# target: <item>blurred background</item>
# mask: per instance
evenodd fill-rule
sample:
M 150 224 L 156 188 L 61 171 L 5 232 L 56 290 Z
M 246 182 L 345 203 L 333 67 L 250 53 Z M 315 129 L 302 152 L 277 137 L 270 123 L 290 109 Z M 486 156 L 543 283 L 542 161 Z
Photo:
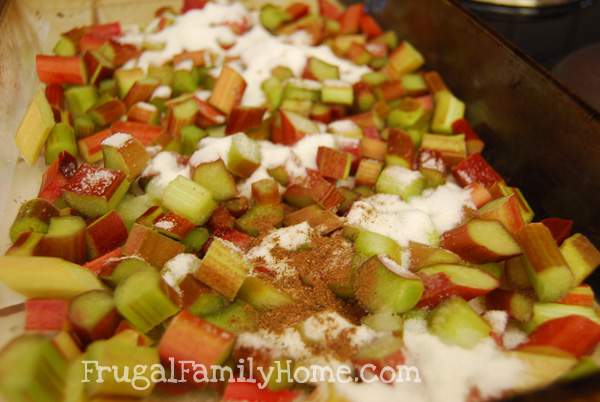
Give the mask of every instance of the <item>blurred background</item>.
M 600 111 L 600 1 L 596 0 L 462 0 L 465 6 L 477 14 L 486 24 L 512 42 L 524 52 L 553 72 L 564 84 L 594 107 Z

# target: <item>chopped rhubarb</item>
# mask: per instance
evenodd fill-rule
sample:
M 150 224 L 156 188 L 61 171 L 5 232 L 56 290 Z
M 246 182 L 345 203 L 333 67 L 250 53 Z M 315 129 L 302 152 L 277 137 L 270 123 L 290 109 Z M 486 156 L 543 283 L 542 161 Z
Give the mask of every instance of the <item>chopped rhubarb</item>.
M 552 234 L 558 245 L 562 244 L 564 240 L 570 236 L 572 232 L 573 221 L 568 219 L 554 218 L 547 218 L 540 221 L 548 228 Z
M 208 101 L 213 106 L 227 115 L 230 114 L 234 107 L 238 106 L 241 101 L 243 95 L 246 87 L 246 83 L 242 76 L 237 71 L 230 67 L 224 66 L 219 77 L 216 82 L 212 93 Z
M 36 55 L 36 68 L 40 81 L 47 84 L 85 84 L 87 81 L 87 75 L 85 65 L 81 57 L 76 56 L 68 57 L 56 56 Z
M 185 248 L 182 244 L 163 235 L 147 227 L 135 223 L 130 232 L 127 240 L 125 244 L 122 248 L 123 255 L 139 256 L 152 265 L 161 268 L 169 260 L 178 254 L 183 252 Z
M 69 325 L 68 320 L 69 300 L 61 299 L 28 299 L 25 304 L 25 331 L 47 331 L 56 332 L 68 329 Z
M 246 132 L 253 128 L 257 128 L 262 122 L 266 109 L 261 107 L 237 107 L 232 109 L 228 119 L 225 132 L 228 134 L 234 134 L 240 132 Z
M 94 163 L 102 160 L 103 155 L 102 152 L 102 142 L 112 135 L 114 133 L 109 129 L 105 129 L 94 134 L 90 136 L 83 138 L 78 141 L 78 145 L 79 151 L 83 157 L 86 162 L 90 163 Z
M 502 176 L 479 154 L 472 154 L 453 168 L 453 174 L 460 185 L 466 186 L 472 183 L 477 182 L 483 184 L 486 188 L 490 189 L 494 184 L 503 182 Z
M 163 146 L 170 142 L 171 136 L 162 127 L 153 125 L 136 122 L 131 122 L 117 121 L 111 125 L 111 133 L 126 133 L 131 135 L 140 141 L 145 146 L 159 145 Z
M 344 179 L 348 177 L 350 170 L 352 160 L 352 156 L 345 152 L 326 147 L 319 147 L 317 154 L 317 165 L 320 172 L 323 177 L 333 179 Z
M 128 236 L 127 228 L 119 214 L 115 211 L 111 211 L 89 224 L 86 231 L 87 244 L 88 248 L 88 255 L 93 259 L 105 254 L 125 243 Z

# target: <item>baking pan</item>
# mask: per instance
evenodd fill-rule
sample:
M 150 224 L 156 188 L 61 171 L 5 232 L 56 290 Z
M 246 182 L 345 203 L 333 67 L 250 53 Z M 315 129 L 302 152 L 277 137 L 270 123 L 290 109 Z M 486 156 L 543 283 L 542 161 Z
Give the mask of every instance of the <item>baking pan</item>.
M 542 68 L 511 45 L 488 30 L 473 16 L 454 0 L 369 0 L 366 5 L 386 28 L 393 29 L 416 45 L 426 56 L 429 68 L 439 70 L 453 91 L 467 103 L 467 117 L 487 145 L 485 155 L 512 185 L 520 187 L 536 212 L 536 220 L 550 215 L 575 219 L 577 229 L 588 236 L 600 247 L 600 116 L 555 80 Z M 180 0 L 61 0 L 57 1 L 21 0 L 7 0 L 0 8 L 0 181 L 0 206 L 4 219 L 0 219 L 0 247 L 8 244 L 7 231 L 19 203 L 35 194 L 42 170 L 42 165 L 32 169 L 19 162 L 12 138 L 28 102 L 38 85 L 34 69 L 34 54 L 51 49 L 59 33 L 73 26 L 118 19 L 126 23 L 140 23 L 148 19 L 159 5 L 178 5 Z M 575 401 L 600 400 L 600 377 L 590 377 L 577 383 L 559 384 L 541 392 L 519 397 L 515 401 Z M 2 289 L 0 293 L 0 307 L 5 307 L 19 299 Z M 0 321 L 0 344 L 12 332 Z M 596 292 L 600 292 L 600 274 L 590 280 Z

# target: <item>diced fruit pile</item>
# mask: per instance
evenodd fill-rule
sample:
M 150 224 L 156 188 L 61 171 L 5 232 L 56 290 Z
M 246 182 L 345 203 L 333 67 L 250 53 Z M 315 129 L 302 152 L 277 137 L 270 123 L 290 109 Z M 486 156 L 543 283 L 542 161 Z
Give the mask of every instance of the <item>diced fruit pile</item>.
M 37 73 L 47 89 L 34 97 L 15 139 L 24 159 L 32 165 L 45 148 L 46 169 L 38 196 L 22 205 L 9 231 L 13 244 L 0 259 L 0 281 L 26 297 L 26 331 L 0 351 L 0 393 L 11 402 L 105 401 L 114 398 L 146 398 L 152 391 L 113 381 L 82 383 L 81 361 L 93 360 L 122 369 L 174 361 L 232 365 L 236 357 L 252 355 L 272 366 L 279 357 L 235 346 L 239 336 L 273 324 L 278 317 L 300 332 L 307 344 L 318 345 L 323 339 L 306 328 L 308 316 L 331 310 L 384 335 L 345 356 L 357 367 L 374 362 L 377 368 L 403 361 L 402 321 L 414 318 L 426 319 L 430 332 L 448 344 L 470 349 L 491 335 L 501 348 L 543 365 L 559 356 L 570 363 L 543 377 L 549 380 L 599 371 L 600 320 L 592 289 L 583 282 L 600 263 L 600 252 L 582 233 L 571 234 L 572 221 L 552 218 L 533 224 L 533 213 L 519 188 L 510 187 L 481 154 L 484 144 L 465 118 L 465 104 L 454 95 L 437 72 L 423 70 L 424 58 L 414 46 L 380 27 L 360 3 L 345 7 L 334 0 L 320 0 L 318 11 L 300 2 L 285 7 L 266 5 L 258 13 L 257 24 L 282 39 L 304 33 L 312 45 L 328 46 L 336 57 L 369 70 L 356 82 L 343 81 L 340 66 L 313 56 L 307 58 L 300 77 L 285 66 L 276 66 L 261 84 L 265 102 L 259 106 L 243 105 L 247 84 L 241 67 L 204 49 L 185 50 L 163 65 L 140 68 L 134 63 L 143 51 L 159 51 L 164 44 L 146 43 L 139 47 L 119 41 L 123 33 L 119 22 L 76 28 L 63 34 L 51 54 L 36 57 Z M 405 203 L 447 184 L 470 194 L 461 223 L 427 244 L 401 244 L 385 235 L 346 224 L 346 216 L 356 202 L 381 193 Z M 286 163 L 263 170 L 265 142 L 289 149 L 325 129 L 336 139 L 335 146 L 317 145 L 303 173 L 291 172 Z M 289 401 L 307 398 L 312 388 L 272 382 L 263 390 L 252 384 L 223 382 L 215 387 L 227 401 Z M 278 246 L 290 265 L 301 259 L 292 274 L 274 270 L 265 254 L 255 257 L 257 248 L 277 229 L 309 224 L 310 234 L 302 247 Z M 528 333 L 528 339 L 516 347 L 503 344 L 502 336 L 482 315 L 487 310 L 505 311 L 512 325 Z M 206 141 L 229 137 L 225 153 L 192 166 L 189 157 Z M 171 154 L 182 173 L 171 175 L 162 189 L 152 188 L 167 166 L 149 168 L 158 152 Z M 178 11 L 163 7 L 149 29 L 159 32 L 177 23 Z M 336 253 L 331 244 L 349 249 L 335 274 L 325 272 Z M 185 0 L 181 14 L 206 7 L 206 0 Z M 253 27 L 249 24 L 229 23 L 234 35 L 243 35 Z M 161 392 L 186 392 L 193 386 L 159 386 Z M 195 376 L 192 366 L 182 375 Z

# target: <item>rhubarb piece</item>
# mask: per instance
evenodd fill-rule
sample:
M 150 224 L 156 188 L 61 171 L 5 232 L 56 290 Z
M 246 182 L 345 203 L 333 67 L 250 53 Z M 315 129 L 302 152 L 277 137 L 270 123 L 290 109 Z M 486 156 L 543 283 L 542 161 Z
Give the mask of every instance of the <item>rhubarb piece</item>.
M 55 45 L 53 49 L 53 53 L 58 56 L 69 57 L 74 57 L 77 53 L 77 46 L 75 42 L 71 39 L 65 35 L 61 35 L 61 36 Z
M 532 223 L 525 226 L 518 232 L 516 237 L 524 253 L 531 265 L 526 265 L 528 275 L 539 300 L 545 302 L 550 302 L 558 300 L 564 296 L 574 285 L 574 278 L 567 264 L 551 234 L 547 227 L 540 223 Z
M 87 226 L 86 235 L 88 254 L 91 259 L 98 257 L 122 245 L 127 240 L 128 234 L 127 228 L 120 215 L 114 211 L 110 211 L 103 215 Z
M 43 91 L 38 91 L 34 96 L 17 130 L 15 137 L 15 142 L 20 154 L 29 165 L 33 165 L 37 159 L 54 125 L 54 116 L 50 105 Z
M 364 158 L 369 158 L 381 161 L 385 160 L 385 155 L 387 152 L 388 146 L 386 142 L 379 139 L 365 137 L 361 139 L 361 153 Z
M 418 275 L 422 278 L 425 288 L 424 294 L 419 303 L 419 307 L 433 307 L 452 296 L 459 296 L 467 300 L 484 295 L 497 288 L 500 284 L 496 278 L 481 270 L 463 265 L 449 264 L 440 264 L 423 268 L 418 271 Z
M 64 151 L 68 152 L 72 155 L 77 155 L 77 145 L 73 128 L 65 123 L 57 123 L 51 130 L 46 143 L 46 147 L 45 158 L 48 165 L 55 161 L 60 153 Z
M 475 263 L 482 263 L 493 262 L 517 255 L 521 253 L 521 247 L 499 221 L 489 221 L 478 219 L 472 219 L 472 220 L 456 228 L 444 233 L 441 240 L 441 246 L 457 254 L 465 260 Z
M 47 234 L 44 235 L 37 248 L 37 253 L 42 256 L 54 257 L 58 257 L 71 262 L 82 263 L 86 261 L 86 248 L 85 243 L 86 223 L 81 217 L 75 216 L 62 216 L 51 218 Z
M 242 132 L 247 132 L 252 129 L 259 127 L 263 121 L 263 117 L 267 109 L 262 107 L 234 107 L 232 110 L 228 119 L 225 132 L 227 135 Z
M 175 69 L 171 86 L 175 96 L 192 93 L 198 89 L 199 81 L 199 76 L 197 72 L 198 70 L 193 69 L 193 65 L 192 60 L 185 60 L 173 65 L 175 65 Z M 188 69 L 184 67 L 192 67 L 192 68 Z
M 76 173 L 72 176 L 64 188 L 64 196 L 67 203 L 73 208 L 82 214 L 88 217 L 98 217 L 115 208 L 127 191 L 130 183 L 122 172 L 102 168 L 98 168 L 85 164 L 80 166 Z
M 292 226 L 306 221 L 310 226 L 316 230 L 322 235 L 328 234 L 342 227 L 343 221 L 334 213 L 332 211 L 323 209 L 317 205 L 311 205 L 287 214 L 285 216 L 283 222 L 283 226 Z
M 130 229 L 135 221 L 141 216 L 150 208 L 155 205 L 153 201 L 147 193 L 139 196 L 134 196 L 127 194 L 117 206 L 116 210 L 123 220 L 127 228 Z
M 361 323 L 377 331 L 387 332 L 400 331 L 402 330 L 404 321 L 401 315 L 396 314 L 388 312 L 381 312 L 366 315 L 361 319 Z
M 135 68 L 131 69 L 119 69 L 114 72 L 114 77 L 117 84 L 119 97 L 123 99 L 127 96 L 131 89 L 137 81 L 143 79 L 145 75 L 144 71 L 140 68 Z
M 192 222 L 178 215 L 171 212 L 167 212 L 160 215 L 154 220 L 153 225 L 160 233 L 168 236 L 177 240 L 182 240 L 195 226 Z
M 104 79 L 108 79 L 112 76 L 113 70 L 113 63 L 103 54 L 101 50 L 91 50 L 93 51 L 86 52 L 83 57 L 89 78 L 89 83 L 95 85 Z
M 151 77 L 143 78 L 136 81 L 129 90 L 123 100 L 123 101 L 128 108 L 139 102 L 145 102 L 149 100 L 156 89 L 160 84 L 159 80 Z
M 292 16 L 282 8 L 275 5 L 270 4 L 266 4 L 260 9 L 259 18 L 262 25 L 269 31 L 273 32 L 282 25 L 292 19 Z
M 345 179 L 349 176 L 352 160 L 352 156 L 345 152 L 328 147 L 320 146 L 317 153 L 317 165 L 322 176 L 326 178 L 335 179 Z
M 502 183 L 503 179 L 485 159 L 479 154 L 471 155 L 453 168 L 453 174 L 460 185 L 465 186 L 475 182 L 481 183 L 489 189 L 496 183 Z
M 142 123 L 154 125 L 159 123 L 161 112 L 158 107 L 151 103 L 142 102 L 138 102 L 129 109 L 127 113 L 127 120 L 129 121 Z
M 429 328 L 431 332 L 441 338 L 443 342 L 459 346 L 468 349 L 475 347 L 481 341 L 490 335 L 491 329 L 487 322 L 482 318 L 471 308 L 469 304 L 459 297 L 455 297 L 446 301 L 431 312 L 429 320 Z
M 484 220 L 496 220 L 503 224 L 504 226 L 509 232 L 514 234 L 518 232 L 525 224 L 520 213 L 519 204 L 516 195 L 511 195 L 511 196 L 500 198 L 489 202 L 478 210 L 477 215 L 478 218 Z
M 69 301 L 64 299 L 30 299 L 25 302 L 25 331 L 57 332 L 69 329 L 68 317 Z
M 85 66 L 81 57 L 75 56 L 58 56 L 36 55 L 36 70 L 40 81 L 46 84 L 71 84 L 78 85 L 87 83 L 87 76 Z
M 198 253 L 202 249 L 204 245 L 208 240 L 210 236 L 208 230 L 205 228 L 196 228 L 191 231 L 188 234 L 183 240 L 183 243 L 186 247 L 186 252 L 191 253 Z
M 434 98 L 435 100 L 435 107 L 431 125 L 432 130 L 438 133 L 453 134 L 453 123 L 464 117 L 465 108 L 465 104 L 448 91 L 442 91 L 435 94 Z
M 48 224 L 50 223 L 50 219 L 59 215 L 59 211 L 49 202 L 41 198 L 36 198 L 22 204 L 13 223 L 10 228 L 10 238 L 13 243 L 16 242 L 20 235 L 27 232 L 46 233 L 48 230 Z
M 527 342 L 519 346 L 519 350 L 542 353 L 545 351 L 551 354 L 553 350 L 563 351 L 575 357 L 579 358 L 592 352 L 600 341 L 600 324 L 585 317 L 578 315 L 570 315 L 559 318 L 549 320 L 540 325 L 530 334 Z
M 145 146 L 159 145 L 164 146 L 168 144 L 171 140 L 171 136 L 161 127 L 143 123 L 118 121 L 111 126 L 112 133 L 126 133 L 131 135 L 140 141 Z
M 358 268 L 355 286 L 355 298 L 370 312 L 390 311 L 397 313 L 402 313 L 410 310 L 417 304 L 423 292 L 423 284 L 419 278 L 415 276 L 401 276 L 387 268 L 386 266 L 378 256 L 373 256 Z
M 63 400 L 63 394 L 66 381 L 68 366 L 66 358 L 61 355 L 50 339 L 40 335 L 21 335 L 7 344 L 0 353 L 0 393 L 7 401 L 16 402 L 27 402 L 31 401 L 42 402 L 59 402 Z
M 522 392 L 526 392 L 535 389 L 540 389 L 546 387 L 560 378 L 571 370 L 577 363 L 576 359 L 565 354 L 558 356 L 554 356 L 546 354 L 530 353 L 518 351 L 519 352 L 511 352 L 509 356 L 520 360 L 523 365 L 524 369 L 519 381 L 515 386 L 515 391 Z
M 182 244 L 178 242 L 160 234 L 152 229 L 139 224 L 134 224 L 129 234 L 127 241 L 122 249 L 123 255 L 136 256 L 140 257 L 155 267 L 162 267 L 165 263 L 176 255 L 182 253 L 185 248 Z
M 275 77 L 271 77 L 262 82 L 261 88 L 265 94 L 266 99 L 270 110 L 274 110 L 278 108 L 283 98 L 283 92 L 284 88 L 281 81 Z
M 6 256 L 0 258 L 0 282 L 29 298 L 58 298 L 69 299 L 86 291 L 104 288 L 94 274 L 76 264 L 52 257 L 28 257 Z
M 128 180 L 133 181 L 136 177 L 140 175 L 146 166 L 150 158 L 143 144 L 135 138 L 128 134 L 122 133 L 116 133 L 101 142 L 104 165 L 104 167 L 113 170 L 120 171 L 126 174 Z
M 456 120 L 452 125 L 452 129 L 455 134 L 464 134 L 465 136 L 467 147 L 467 153 L 470 155 L 477 153 L 481 153 L 486 145 L 472 128 L 466 119 L 462 118 L 463 119 Z
M 98 99 L 97 90 L 93 85 L 83 85 L 81 86 L 72 86 L 65 90 L 65 98 L 68 111 L 77 116 L 84 114 L 97 103 Z
M 225 389 L 223 395 L 223 401 L 232 402 L 292 402 L 298 399 L 300 395 L 299 391 L 285 389 L 273 390 L 270 388 L 270 384 L 266 387 L 260 385 L 252 382 L 236 381 L 229 381 Z M 267 370 L 276 369 L 277 365 L 269 365 Z M 287 380 L 283 373 L 281 373 L 283 380 Z M 284 363 L 278 365 L 285 368 Z M 332 0 L 320 0 L 323 1 L 334 1 Z M 272 377 L 271 382 L 272 380 L 277 377 Z M 333 401 L 331 398 L 329 401 Z
M 102 339 L 106 339 L 112 336 L 120 320 L 120 318 L 116 310 L 111 293 L 103 290 L 94 290 L 82 294 L 73 299 L 70 304 L 68 316 L 71 323 L 80 340 L 86 343 L 96 340 Z
M 229 172 L 222 161 L 220 159 L 212 162 L 203 163 L 197 166 L 192 176 L 194 181 L 210 191 L 213 197 L 217 201 L 222 201 L 231 199 L 237 196 L 238 191 L 233 177 Z
M 398 244 L 393 239 L 375 232 L 361 230 L 356 237 L 354 241 L 354 249 L 359 253 L 367 257 L 382 255 L 386 256 L 397 262 L 401 262 L 402 256 L 402 250 Z
M 182 155 L 192 155 L 195 151 L 200 140 L 208 135 L 207 134 L 206 131 L 194 125 L 188 125 L 180 128 L 181 152 Z
M 238 297 L 259 311 L 266 311 L 282 307 L 293 303 L 293 299 L 285 293 L 279 290 L 275 287 L 262 279 L 255 277 L 247 277 L 244 282 L 238 293 Z
M 178 312 L 178 308 L 161 289 L 161 280 L 160 276 L 157 272 L 147 271 L 134 273 L 119 284 L 116 289 L 114 295 L 114 301 L 119 313 L 141 332 L 145 333 Z
M 468 185 L 466 188 L 470 191 L 471 195 L 471 199 L 476 208 L 480 208 L 492 200 L 492 197 L 490 193 L 481 183 L 476 182 Z
M 168 120 L 168 125 L 167 130 L 174 138 L 180 138 L 180 131 L 182 128 L 191 124 L 195 121 L 199 109 L 198 104 L 194 99 L 184 99 L 169 105 L 167 118 Z
M 379 176 L 376 185 L 376 190 L 378 193 L 393 194 L 400 196 L 402 199 L 407 200 L 420 194 L 425 187 L 425 181 L 419 172 L 410 170 L 399 166 L 389 166 L 384 169 Z
M 164 214 L 164 209 L 159 206 L 152 205 L 141 215 L 137 218 L 136 223 L 149 227 L 152 227 L 157 219 Z
M 424 57 L 407 41 L 403 41 L 398 48 L 397 48 L 390 54 L 386 72 L 393 78 L 398 78 L 406 74 L 411 73 L 420 68 L 424 63 Z
M 364 346 L 361 349 L 352 359 L 352 363 L 360 372 L 376 375 L 384 381 L 392 381 L 393 375 L 388 372 L 386 373 L 385 367 L 399 367 L 404 364 L 406 360 L 404 355 L 402 339 L 391 334 L 380 337 Z
M 227 115 L 232 111 L 234 107 L 239 105 L 246 87 L 246 83 L 242 76 L 237 71 L 226 65 L 225 64 L 216 82 L 211 95 L 208 101 L 208 103 Z
M 87 269 L 96 275 L 103 277 L 110 274 L 110 273 L 114 268 L 116 260 L 122 256 L 120 247 L 93 260 L 87 262 L 82 266 Z
M 383 168 L 383 163 L 377 160 L 367 159 L 361 159 L 355 176 L 357 185 L 373 186 L 377 183 L 378 179 Z
M 418 271 L 422 268 L 440 264 L 461 264 L 462 262 L 461 258 L 457 255 L 447 250 L 410 241 L 408 247 L 408 251 L 410 254 L 409 269 L 412 271 Z
M 449 166 L 453 166 L 457 165 L 453 171 L 456 178 L 456 172 L 460 172 L 467 160 L 466 145 L 464 135 L 446 135 L 424 134 L 422 140 L 421 149 L 435 151 L 440 153 L 444 162 Z M 470 180 L 466 182 L 462 182 L 460 179 L 456 179 L 464 186 L 478 180 Z
M 89 112 L 89 114 L 98 126 L 103 127 L 108 125 L 118 120 L 126 113 L 126 109 L 125 104 L 121 101 L 117 99 L 114 99 L 107 102 L 101 104 L 93 108 Z
M 97 132 L 95 123 L 90 116 L 86 115 L 82 115 L 74 118 L 73 123 L 73 127 L 75 134 L 77 138 L 82 138 L 87 137 Z
M 543 324 L 549 321 L 570 316 L 580 316 L 588 319 L 599 325 L 600 325 L 600 318 L 594 309 L 589 307 L 554 303 L 534 303 L 533 308 L 533 314 L 532 319 L 523 327 L 526 331 L 531 332 Z
M 161 360 L 166 364 L 174 360 L 184 376 L 189 379 L 193 378 L 201 378 L 201 372 L 196 373 L 197 367 L 208 367 L 221 364 L 229 357 L 233 348 L 236 338 L 234 334 L 223 330 L 204 320 L 193 316 L 184 310 L 173 319 L 162 337 L 158 348 Z
M 239 177 L 246 178 L 250 176 L 261 164 L 261 153 L 259 145 L 254 141 L 249 138 L 243 133 L 239 133 L 231 137 L 231 146 L 228 153 L 228 158 L 227 165 L 230 171 Z
M 250 208 L 246 213 L 236 220 L 235 225 L 241 231 L 255 237 L 272 229 L 281 225 L 284 218 L 284 211 L 282 205 L 261 205 L 257 204 Z
M 353 34 L 358 32 L 360 28 L 360 21 L 364 13 L 364 4 L 354 4 L 349 6 L 341 17 L 340 20 L 340 34 Z
M 521 289 L 526 289 L 531 288 L 531 283 L 528 276 L 528 272 L 534 269 L 526 266 L 531 264 L 524 255 L 519 256 L 508 259 L 505 263 L 505 277 L 506 283 L 510 288 Z
M 311 169 L 307 169 L 307 177 L 303 183 L 308 189 L 310 197 L 320 206 L 325 209 L 336 211 L 341 203 L 344 201 L 344 198 L 335 185 L 330 183 L 319 174 L 319 172 Z
M 319 132 L 318 126 L 310 120 L 296 113 L 288 111 L 282 111 L 279 115 L 281 119 L 281 133 L 280 137 L 273 133 L 273 142 L 280 143 L 287 145 L 292 145 L 305 136 L 305 135 Z
M 578 233 L 566 239 L 560 248 L 561 253 L 572 273 L 574 278 L 573 285 L 579 285 L 593 272 L 600 263 L 600 251 L 583 235 Z
M 579 285 L 568 292 L 563 298 L 558 301 L 558 303 L 564 304 L 584 306 L 593 307 L 595 302 L 595 295 L 593 289 L 588 285 Z
M 168 184 L 164 192 L 162 202 L 164 207 L 187 219 L 196 225 L 202 225 L 209 219 L 216 206 L 215 202 L 210 191 L 193 181 L 182 176 L 179 176 Z
M 10 247 L 6 252 L 5 255 L 10 256 L 33 256 L 38 254 L 38 245 L 44 235 L 43 233 L 31 232 L 30 231 L 21 233 L 14 243 Z
M 554 218 L 546 218 L 541 221 L 551 232 L 557 244 L 561 245 L 565 239 L 569 237 L 572 233 L 573 221 L 568 219 Z
M 446 181 L 446 174 L 447 168 L 442 156 L 439 152 L 426 149 L 420 150 L 417 158 L 419 170 L 426 180 L 428 187 L 436 187 L 445 183 Z M 479 192 L 475 194 L 472 192 L 472 198 L 476 207 L 483 205 L 484 202 L 477 197 L 483 198 L 486 193 L 488 197 L 485 202 L 489 201 L 492 197 L 482 185 L 484 196 Z
M 110 129 L 106 129 L 97 133 L 78 140 L 78 145 L 79 151 L 84 160 L 88 163 L 92 164 L 102 160 L 103 156 L 102 149 L 102 142 L 113 134 Z
M 402 76 L 400 80 L 405 93 L 410 96 L 421 96 L 425 95 L 429 92 L 426 81 L 424 78 L 424 75 L 418 74 L 409 74 Z
M 502 310 L 507 312 L 510 317 L 522 323 L 527 322 L 530 320 L 532 316 L 534 300 L 530 296 L 525 293 L 500 289 L 495 289 L 485 297 L 486 307 L 490 310 Z
M 422 119 L 425 114 L 425 110 L 419 101 L 411 98 L 405 98 L 400 100 L 397 107 L 391 110 L 387 118 L 387 122 L 390 127 L 407 129 L 415 127 Z
M 156 348 L 137 345 L 138 336 L 134 333 L 126 334 L 122 333 L 110 339 L 93 342 L 88 348 L 84 356 L 85 361 L 94 363 L 83 364 L 86 370 L 86 378 L 90 381 L 85 386 L 85 393 L 94 401 L 105 401 L 104 397 L 111 402 L 119 400 L 124 401 L 134 398 L 143 398 L 148 396 L 153 392 L 155 382 L 152 375 L 159 364 L 159 358 Z M 116 373 L 137 373 L 136 375 L 130 374 L 137 381 L 118 381 L 122 378 L 100 370 L 109 366 Z M 142 373 L 138 367 L 145 367 Z
M 258 330 L 258 322 L 259 312 L 248 304 L 240 300 L 236 300 L 236 301 L 223 309 L 203 317 L 205 320 L 214 325 L 229 332 L 237 334 L 244 332 L 250 332 Z
M 322 60 L 315 57 L 309 57 L 303 74 L 303 78 L 316 80 L 320 81 L 331 80 L 339 80 L 340 76 L 339 67 L 335 65 L 326 62 Z
M 241 287 L 251 267 L 249 263 L 238 249 L 230 243 L 216 238 L 211 243 L 199 268 L 195 273 L 195 277 L 199 280 L 217 291 L 228 299 L 233 300 Z
M 352 105 L 354 102 L 354 92 L 351 85 L 337 81 L 326 81 L 323 86 L 321 90 L 321 101 L 325 103 L 331 104 Z
M 279 184 L 275 180 L 271 179 L 263 179 L 252 183 L 252 197 L 255 202 L 260 205 L 267 205 L 280 204 L 281 198 L 279 191 Z
M 386 164 L 391 165 L 395 165 L 411 169 L 414 163 L 415 155 L 415 151 L 413 141 L 409 134 L 397 129 L 391 128 L 388 132 L 387 138 L 388 142 L 388 152 L 385 158 Z
M 119 259 L 113 269 L 109 276 L 104 275 L 106 280 L 110 283 L 116 287 L 128 278 L 134 274 L 138 272 L 155 272 L 156 269 L 143 260 L 136 257 L 131 258 Z
M 289 80 L 286 85 L 284 90 L 283 97 L 285 100 L 308 101 L 314 102 L 319 100 L 320 96 L 319 90 L 321 89 L 321 85 L 313 81 L 307 80 Z

